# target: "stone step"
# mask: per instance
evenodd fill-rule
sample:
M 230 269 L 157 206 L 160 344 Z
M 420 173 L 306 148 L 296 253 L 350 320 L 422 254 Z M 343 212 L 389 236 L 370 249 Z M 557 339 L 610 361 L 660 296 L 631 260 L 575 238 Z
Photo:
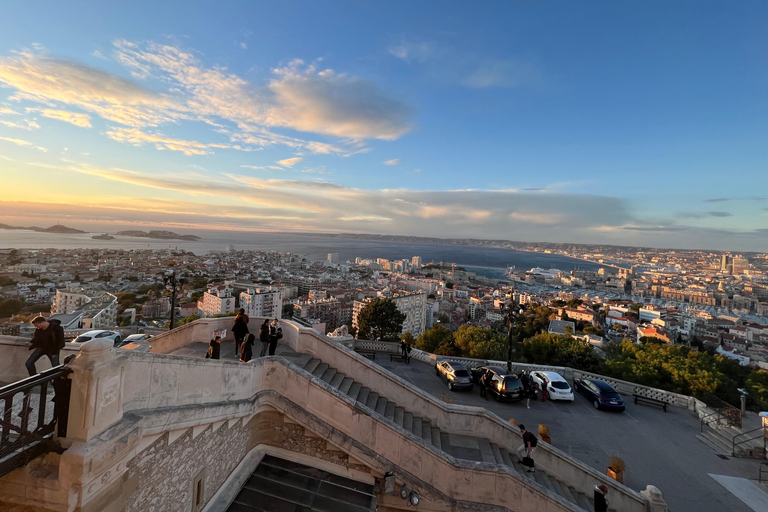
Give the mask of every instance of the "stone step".
M 538 470 L 533 473 L 533 479 L 538 483 L 549 490 L 554 492 L 554 488 L 550 482 L 550 480 L 545 472 Z
M 556 493 L 562 497 L 571 501 L 573 501 L 566 497 L 563 490 L 562 485 L 560 481 L 554 477 L 548 474 L 549 478 L 550 484 L 553 489 Z
M 498 445 L 494 443 L 491 443 L 491 449 L 496 463 L 499 464 L 504 464 L 504 460 L 503 459 Z
M 315 369 L 312 373 L 312 375 L 319 378 L 328 370 L 329 366 L 329 365 L 325 363 L 320 363 Z
M 413 425 L 413 414 L 409 412 L 404 412 L 402 425 L 404 429 L 408 431 L 412 431 Z
M 314 370 L 323 362 L 321 360 L 313 358 L 313 359 L 309 360 L 304 367 L 305 370 L 310 373 L 313 374 Z
M 478 444 L 481 454 L 482 458 L 482 462 L 491 463 L 495 463 L 496 461 L 491 448 L 490 443 L 487 439 L 481 438 L 477 438 Z
M 584 494 L 577 491 L 571 487 L 571 493 L 576 499 L 576 504 L 580 506 L 586 510 L 594 510 L 593 504 L 590 502 Z
M 331 380 L 329 383 L 333 388 L 339 389 L 339 387 L 343 381 L 346 377 L 343 373 L 336 373 L 336 374 Z
M 378 393 L 374 392 L 370 392 L 372 393 L 369 393 L 368 397 L 365 403 L 367 407 L 372 408 L 370 409 L 375 409 L 376 405 L 378 401 L 379 397 Z
M 420 417 L 414 417 L 413 419 L 413 423 L 411 431 L 413 433 L 420 437 L 421 436 L 422 422 L 422 418 Z
M 576 499 L 571 492 L 570 488 L 564 482 L 560 483 L 559 482 L 560 487 L 560 491 L 559 494 L 567 500 L 573 503 L 576 503 Z
M 362 386 L 361 384 L 357 382 L 353 382 L 350 387 L 350 388 L 347 394 L 350 398 L 354 400 L 358 400 L 358 397 L 361 390 Z
M 705 433 L 697 435 L 697 438 L 702 439 L 709 445 L 714 448 L 716 452 L 724 455 L 731 456 L 732 448 L 732 444 L 716 434 L 709 431 L 705 429 Z
M 366 387 L 362 387 L 359 394 L 357 398 L 357 401 L 365 405 L 367 401 L 370 394 L 370 389 Z
M 512 460 L 512 457 L 506 449 L 502 448 L 500 448 L 500 452 L 502 457 L 503 463 L 510 468 L 515 472 L 519 472 L 518 471 L 514 464 Z
M 310 354 L 299 354 L 288 359 L 294 364 L 301 368 L 305 367 L 307 363 L 313 359 Z
M 395 407 L 393 421 L 396 424 L 402 427 L 403 425 L 404 414 L 405 412 L 403 408 L 401 407 Z
M 328 367 L 325 372 L 321 375 L 320 379 L 327 383 L 330 383 L 331 381 L 336 375 L 338 373 L 336 369 Z
M 374 410 L 378 413 L 382 415 L 384 415 L 388 401 L 386 398 L 379 396 L 376 403 L 374 407 Z
M 422 423 L 421 438 L 430 443 L 431 443 L 432 435 L 432 427 L 430 421 L 426 420 L 423 420 Z
M 343 393 L 348 395 L 351 387 L 354 382 L 353 378 L 348 377 L 344 377 L 344 378 L 340 385 L 339 386 L 339 391 Z
M 394 403 L 395 402 L 386 401 L 386 405 L 385 410 L 383 414 L 386 418 L 392 421 L 394 420 L 395 409 L 396 407 Z
M 431 442 L 438 450 L 442 450 L 441 433 L 438 427 L 433 426 L 431 429 Z

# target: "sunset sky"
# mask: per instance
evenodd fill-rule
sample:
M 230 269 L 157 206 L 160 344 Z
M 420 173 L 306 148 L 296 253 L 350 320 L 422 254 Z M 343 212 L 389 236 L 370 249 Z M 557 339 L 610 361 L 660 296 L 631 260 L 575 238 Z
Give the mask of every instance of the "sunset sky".
M 349 232 L 768 251 L 768 1 L 656 1 L 460 2 L 153 2 L 114 6 L 109 2 L 15 2 L 0 18 L 0 222 L 18 225 L 63 225 L 105 231 L 133 227 Z

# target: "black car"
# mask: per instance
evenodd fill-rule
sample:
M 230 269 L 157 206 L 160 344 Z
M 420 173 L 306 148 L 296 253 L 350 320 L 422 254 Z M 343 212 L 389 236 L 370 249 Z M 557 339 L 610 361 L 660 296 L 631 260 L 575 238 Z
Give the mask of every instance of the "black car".
M 436 374 L 447 381 L 448 389 L 452 391 L 456 389 L 472 389 L 474 384 L 473 385 L 472 377 L 468 369 L 462 363 L 447 361 L 436 363 Z
M 607 383 L 603 381 L 595 379 L 580 379 L 575 382 L 575 386 L 576 390 L 589 399 L 596 409 L 606 409 L 620 411 L 625 411 L 625 406 L 622 397 L 614 388 Z
M 491 375 L 491 382 L 488 391 L 496 400 L 500 402 L 506 400 L 521 400 L 525 397 L 523 387 L 521 381 L 515 374 L 510 372 L 505 368 L 498 366 L 489 366 L 472 369 L 473 381 L 479 385 L 483 376 L 487 373 Z

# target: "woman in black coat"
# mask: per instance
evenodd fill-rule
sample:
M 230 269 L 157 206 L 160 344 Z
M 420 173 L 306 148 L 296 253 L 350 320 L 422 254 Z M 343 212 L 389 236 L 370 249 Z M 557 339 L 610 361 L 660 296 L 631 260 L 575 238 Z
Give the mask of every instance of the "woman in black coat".
M 250 361 L 253 357 L 253 347 L 255 339 L 254 334 L 248 334 L 246 338 L 243 342 L 241 346 L 240 355 L 240 362 L 246 362 Z
M 245 311 L 242 307 L 235 318 L 232 330 L 235 341 L 235 352 L 238 356 L 241 345 L 249 331 L 248 325 L 249 319 L 248 315 L 245 314 Z
M 267 353 L 270 343 L 270 328 L 268 319 L 265 319 L 263 323 L 260 328 L 259 333 L 260 342 L 262 343 L 262 347 L 260 357 L 264 357 Z

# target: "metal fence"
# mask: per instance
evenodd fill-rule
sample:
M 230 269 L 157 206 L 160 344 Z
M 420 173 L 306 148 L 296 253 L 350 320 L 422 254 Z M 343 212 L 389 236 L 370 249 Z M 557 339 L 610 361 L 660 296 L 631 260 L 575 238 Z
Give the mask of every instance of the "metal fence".
M 54 432 L 58 424 L 58 435 L 65 438 L 66 434 L 71 382 L 66 376 L 72 371 L 64 365 L 60 365 L 23 380 L 0 388 L 0 403 L 2 407 L 0 414 L 0 477 L 27 464 L 36 457 L 52 451 L 60 452 L 60 447 L 54 439 Z

